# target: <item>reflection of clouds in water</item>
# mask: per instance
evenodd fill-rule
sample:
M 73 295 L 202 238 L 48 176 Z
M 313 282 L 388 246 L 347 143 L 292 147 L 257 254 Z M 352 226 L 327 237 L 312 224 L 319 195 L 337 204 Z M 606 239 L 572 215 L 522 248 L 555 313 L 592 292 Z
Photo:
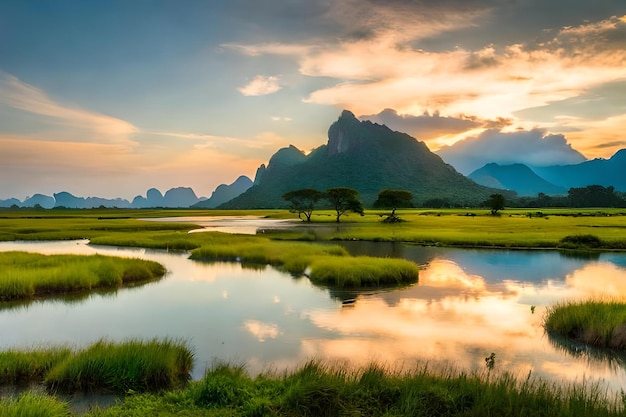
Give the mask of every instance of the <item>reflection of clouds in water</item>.
M 458 288 L 462 288 L 469 290 L 483 291 L 485 288 L 485 281 L 482 277 L 475 275 L 469 275 L 463 271 L 459 265 L 451 261 L 443 259 L 434 259 L 429 263 L 428 268 L 420 271 L 419 280 L 420 285 L 426 285 L 435 287 Z
M 566 283 L 578 291 L 580 296 L 598 296 L 621 297 L 626 296 L 626 270 L 608 262 L 595 262 L 586 265 L 582 268 L 571 273 L 566 276 Z
M 498 283 L 487 283 L 481 276 L 466 274 L 460 266 L 449 260 L 436 259 L 420 273 L 420 284 L 398 292 L 359 298 L 351 308 L 331 312 L 314 311 L 309 313 L 310 320 L 318 326 L 343 335 L 341 339 L 312 339 L 303 342 L 303 349 L 316 356 L 349 361 L 355 365 L 376 361 L 392 364 L 412 359 L 440 360 L 451 361 L 465 369 L 476 369 L 484 366 L 484 356 L 496 351 L 497 362 L 501 370 L 523 375 L 532 369 L 535 374 L 573 380 L 590 371 L 588 363 L 565 358 L 548 343 L 544 333 L 541 308 L 531 314 L 530 305 L 550 305 L 550 301 L 580 295 L 585 291 L 583 285 L 569 286 L 562 282 L 547 281 L 540 283 L 505 281 Z M 614 274 L 618 268 L 598 270 L 595 264 L 576 272 L 573 277 L 587 277 L 586 269 L 590 269 L 590 273 L 606 273 L 607 281 L 624 279 L 624 271 Z M 602 379 L 614 376 L 608 368 L 601 364 L 598 374 Z M 559 369 L 549 364 L 563 362 L 560 366 L 568 369 Z
M 260 321 L 254 320 L 248 320 L 243 323 L 243 328 L 256 337 L 259 342 L 264 342 L 268 339 L 274 339 L 278 337 L 281 333 L 279 330 L 278 325 L 273 323 L 265 323 Z

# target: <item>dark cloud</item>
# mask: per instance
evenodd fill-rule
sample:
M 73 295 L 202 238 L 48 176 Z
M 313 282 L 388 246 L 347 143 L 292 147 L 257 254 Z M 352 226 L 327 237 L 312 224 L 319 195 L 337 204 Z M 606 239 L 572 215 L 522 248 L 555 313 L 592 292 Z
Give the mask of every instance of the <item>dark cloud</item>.
M 458 171 L 466 175 L 488 163 L 493 162 L 503 164 L 521 163 L 533 166 L 541 166 L 575 164 L 585 161 L 585 157 L 569 145 L 563 135 L 546 134 L 545 130 L 535 129 L 536 130 L 505 133 L 495 130 L 488 130 L 476 137 L 468 138 L 460 141 L 451 146 L 443 148 L 436 152 L 448 163 L 455 167 Z
M 626 140 L 622 140 L 624 141 L 615 141 L 602 143 L 595 146 L 593 148 L 597 149 L 601 149 L 617 147 L 622 147 L 620 148 L 626 147 Z
M 418 116 L 398 114 L 396 110 L 392 109 L 386 109 L 377 114 L 367 115 L 363 115 L 359 117 L 362 120 L 367 120 L 388 126 L 390 129 L 407 133 L 420 140 L 429 139 L 448 134 L 455 134 L 479 127 L 484 127 L 490 129 L 500 129 L 511 124 L 508 119 L 502 118 L 495 120 L 482 120 L 478 118 L 469 116 L 451 117 L 442 116 L 437 112 L 430 114 L 426 112 Z
M 425 113 L 418 116 L 398 114 L 396 110 L 392 109 L 386 109 L 377 114 L 360 116 L 360 120 L 367 120 L 388 126 L 390 129 L 407 133 L 420 140 L 448 134 L 459 133 L 480 126 L 480 122 L 466 118 L 442 117 L 437 112 L 432 115 Z

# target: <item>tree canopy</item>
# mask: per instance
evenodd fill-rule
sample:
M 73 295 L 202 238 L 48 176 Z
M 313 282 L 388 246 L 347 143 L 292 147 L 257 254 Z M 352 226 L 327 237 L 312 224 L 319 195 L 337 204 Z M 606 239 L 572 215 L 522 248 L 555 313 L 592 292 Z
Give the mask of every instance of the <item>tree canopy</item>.
M 290 211 L 298 213 L 298 217 L 302 219 L 301 215 L 305 215 L 305 221 L 310 222 L 311 220 L 311 216 L 317 202 L 325 195 L 320 191 L 313 189 L 307 188 L 288 192 L 283 195 L 283 199 L 290 203 Z
M 490 195 L 489 199 L 485 203 L 487 207 L 491 209 L 491 214 L 495 215 L 499 212 L 497 211 L 504 209 L 505 202 L 505 198 L 502 194 L 496 193 Z
M 385 208 L 391 209 L 392 211 L 388 217 L 387 221 L 397 220 L 395 213 L 397 208 L 413 207 L 412 200 L 413 195 L 410 191 L 404 190 L 384 189 L 379 192 L 378 197 L 374 204 L 374 207 Z
M 344 187 L 328 188 L 325 193 L 325 198 L 328 200 L 332 207 L 336 212 L 336 222 L 340 223 L 340 217 L 348 211 L 352 211 L 356 213 L 363 214 L 363 206 L 358 197 L 359 192 L 355 189 Z

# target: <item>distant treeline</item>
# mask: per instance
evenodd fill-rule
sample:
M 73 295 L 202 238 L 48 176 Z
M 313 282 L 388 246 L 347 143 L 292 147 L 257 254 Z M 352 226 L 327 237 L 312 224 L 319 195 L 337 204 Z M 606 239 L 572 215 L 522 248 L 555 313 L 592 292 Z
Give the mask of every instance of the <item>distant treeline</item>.
M 567 195 L 557 196 L 553 196 L 540 193 L 536 196 L 525 196 L 510 198 L 506 198 L 505 204 L 507 207 L 526 208 L 569 207 L 574 208 L 597 207 L 608 207 L 621 208 L 626 207 L 626 193 L 615 191 L 613 186 L 590 185 L 585 187 L 575 188 L 570 188 Z M 440 198 L 434 198 L 424 202 L 422 206 L 430 208 L 456 208 L 463 207 L 462 203 Z M 482 206 L 489 207 L 486 201 Z

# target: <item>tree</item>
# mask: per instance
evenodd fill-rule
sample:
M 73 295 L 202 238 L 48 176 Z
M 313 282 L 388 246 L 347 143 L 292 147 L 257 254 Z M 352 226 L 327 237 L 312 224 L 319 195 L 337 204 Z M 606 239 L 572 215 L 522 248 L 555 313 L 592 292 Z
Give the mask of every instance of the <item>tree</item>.
M 322 192 L 314 189 L 302 189 L 288 192 L 283 195 L 283 199 L 287 201 L 291 204 L 289 211 L 297 213 L 299 218 L 302 219 L 301 214 L 305 215 L 304 221 L 310 222 L 312 213 L 315 205 L 324 195 Z
M 491 212 L 492 215 L 496 215 L 498 211 L 504 209 L 505 199 L 503 195 L 498 193 L 494 193 L 496 194 L 491 194 L 489 198 L 486 202 L 486 206 L 490 208 Z
M 361 202 L 358 198 L 358 191 L 352 188 L 340 187 L 332 188 L 327 189 L 324 195 L 336 212 L 336 222 L 340 223 L 340 217 L 347 211 L 351 211 L 363 215 L 363 207 Z
M 400 220 L 395 214 L 396 208 L 412 207 L 412 192 L 404 190 L 385 189 L 379 192 L 378 197 L 374 204 L 374 207 L 387 208 L 391 209 L 392 211 L 385 221 L 392 222 Z

